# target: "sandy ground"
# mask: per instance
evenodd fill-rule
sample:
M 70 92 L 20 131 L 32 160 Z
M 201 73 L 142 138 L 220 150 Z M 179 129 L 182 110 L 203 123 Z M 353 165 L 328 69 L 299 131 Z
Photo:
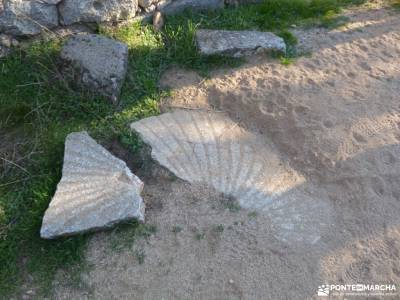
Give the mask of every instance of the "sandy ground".
M 326 205 L 315 218 L 329 219 L 329 227 L 322 230 L 320 240 L 313 244 L 304 239 L 283 240 L 274 232 L 268 215 L 244 209 L 233 211 L 227 208 L 226 198 L 206 187 L 192 185 L 172 177 L 155 165 L 136 171 L 145 181 L 144 198 L 148 206 L 147 222 L 157 226 L 157 232 L 147 240 L 141 240 L 125 250 L 111 251 L 109 246 L 112 236 L 108 233 L 95 234 L 87 253 L 87 260 L 92 267 L 84 274 L 86 289 L 74 289 L 55 281 L 54 288 L 56 299 L 96 298 L 106 299 L 314 299 L 319 284 L 394 283 L 400 292 L 400 16 L 378 7 L 347 12 L 352 21 L 347 27 L 331 31 L 316 29 L 294 32 L 299 36 L 301 49 L 312 52 L 311 57 L 302 57 L 287 68 L 274 60 L 259 56 L 251 58 L 245 66 L 232 70 L 221 70 L 212 74 L 211 79 L 203 80 L 195 73 L 177 69 L 170 70 L 164 77 L 161 84 L 174 90 L 172 98 L 165 99 L 163 110 L 179 107 L 224 111 L 244 129 L 255 132 L 272 142 L 283 160 L 306 179 L 301 188 L 314 195 L 315 201 L 323 201 Z M 140 262 L 137 253 L 144 253 L 144 261 Z M 182 231 L 172 232 L 177 225 Z

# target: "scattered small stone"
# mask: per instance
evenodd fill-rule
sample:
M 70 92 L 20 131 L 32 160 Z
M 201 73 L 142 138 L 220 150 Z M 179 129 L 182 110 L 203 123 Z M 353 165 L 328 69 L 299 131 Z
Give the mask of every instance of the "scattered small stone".
M 4 46 L 0 45 L 0 59 L 5 57 L 9 55 L 11 51 L 10 50 L 10 49 Z
M 103 95 L 109 98 L 115 103 L 117 102 L 120 92 L 123 83 L 126 75 L 128 62 L 128 48 L 126 44 L 98 35 L 90 34 L 86 35 L 77 35 L 70 38 L 64 46 L 61 52 L 61 58 L 65 61 L 67 66 L 66 70 L 66 74 L 79 78 L 77 83 L 96 93 Z
M 12 45 L 12 37 L 7 35 L 1 34 L 0 35 L 0 45 L 5 47 L 10 48 Z
M 234 282 L 231 278 L 229 281 L 230 284 L 234 284 Z
M 42 238 L 53 239 L 62 236 L 75 234 L 109 227 L 119 222 L 135 218 L 144 221 L 144 214 L 145 206 L 140 194 L 143 188 L 143 182 L 131 172 L 123 161 L 115 157 L 97 143 L 85 132 L 70 133 L 66 139 L 65 145 L 64 162 L 61 180 L 58 185 L 56 192 L 44 216 L 40 234 Z
M 201 54 L 206 55 L 212 55 L 217 54 L 238 57 L 252 54 L 261 50 L 266 51 L 286 52 L 286 46 L 283 39 L 270 32 L 248 31 L 238 31 L 216 30 L 198 30 L 196 33 L 196 40 Z
M 164 26 L 165 24 L 165 20 L 162 13 L 160 11 L 156 11 L 153 16 L 153 27 L 156 31 L 160 31 Z
M 31 295 L 31 296 L 36 294 L 34 290 L 30 289 L 32 290 L 25 291 L 27 292 L 24 294 L 30 295 Z

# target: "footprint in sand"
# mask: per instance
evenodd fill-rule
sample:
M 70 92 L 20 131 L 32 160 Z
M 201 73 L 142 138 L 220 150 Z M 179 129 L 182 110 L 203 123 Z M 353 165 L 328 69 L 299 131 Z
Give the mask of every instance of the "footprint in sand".
M 359 68 L 360 66 L 363 70 L 370 71 L 372 70 L 371 66 L 366 62 L 361 62 L 357 65 L 359 65 Z
M 329 120 L 325 120 L 323 123 L 323 126 L 327 128 L 332 128 L 334 126 L 333 122 Z
M 307 114 L 309 110 L 309 108 L 305 106 L 299 105 L 301 106 L 296 106 L 294 109 L 295 113 L 298 115 L 303 115 L 303 116 Z

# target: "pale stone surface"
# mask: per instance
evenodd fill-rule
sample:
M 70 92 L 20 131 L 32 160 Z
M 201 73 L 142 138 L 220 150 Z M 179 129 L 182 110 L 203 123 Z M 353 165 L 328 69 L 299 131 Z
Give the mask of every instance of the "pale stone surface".
M 86 133 L 86 132 L 70 133 L 66 139 L 65 145 L 64 162 L 62 173 L 62 178 L 57 187 L 56 192 L 44 216 L 40 234 L 42 238 L 51 239 L 61 236 L 75 234 L 109 227 L 118 222 L 135 218 L 143 221 L 145 206 L 140 194 L 143 188 L 143 182 L 131 172 L 123 161 L 115 157 L 97 143 Z
M 270 32 L 248 31 L 238 31 L 216 30 L 198 30 L 196 33 L 196 40 L 201 54 L 206 55 L 220 54 L 222 55 L 241 56 L 251 54 L 257 51 L 263 50 L 264 51 L 272 51 L 285 52 L 286 46 L 283 39 Z
M 320 238 L 320 233 L 329 223 L 331 209 L 327 202 L 321 200 L 327 195 L 314 196 L 318 193 L 314 187 L 305 185 L 305 178 L 282 160 L 272 144 L 266 140 L 264 136 L 258 136 L 242 128 L 223 113 L 199 111 L 178 110 L 171 113 L 166 113 L 159 116 L 147 118 L 131 124 L 131 128 L 139 133 L 144 142 L 150 145 L 152 149 L 151 155 L 154 160 L 168 169 L 178 177 L 191 183 L 197 183 L 211 187 L 220 192 L 237 200 L 240 206 L 247 209 L 259 211 L 270 215 L 272 220 L 277 228 L 277 236 L 284 241 L 306 240 L 310 243 L 316 243 Z
M 146 8 L 152 5 L 152 4 L 157 2 L 157 0 L 138 0 L 139 7 L 140 5 L 142 8 Z
M 65 25 L 70 25 L 79 22 L 100 22 L 126 20 L 134 17 L 138 8 L 138 4 L 137 0 L 65 0 L 59 5 L 60 19 L 61 23 Z
M 5 0 L 3 10 L 4 11 L 0 11 L 0 31 L 9 34 L 17 36 L 24 35 L 35 35 L 46 29 L 50 29 L 58 26 L 58 14 L 56 5 L 59 1 L 56 0 L 52 1 L 41 1 L 9 0 Z
M 127 71 L 128 57 L 128 46 L 122 43 L 102 36 L 91 34 L 86 35 L 79 35 L 71 37 L 64 46 L 61 52 L 61 57 L 68 65 L 72 64 L 74 72 L 78 72 L 79 82 L 77 82 L 95 92 L 110 98 L 113 102 L 117 101 Z
M 179 1 L 174 1 L 171 3 L 163 7 L 161 7 L 161 11 L 166 14 L 173 14 L 181 12 L 186 9 L 197 10 L 211 10 L 220 9 L 224 7 L 224 0 L 177 0 Z
M 153 27 L 156 31 L 160 31 L 164 26 L 165 24 L 165 20 L 163 15 L 160 11 L 156 11 L 153 16 Z
M 0 59 L 6 57 L 8 54 L 9 56 L 10 50 L 9 48 L 2 45 L 0 45 Z

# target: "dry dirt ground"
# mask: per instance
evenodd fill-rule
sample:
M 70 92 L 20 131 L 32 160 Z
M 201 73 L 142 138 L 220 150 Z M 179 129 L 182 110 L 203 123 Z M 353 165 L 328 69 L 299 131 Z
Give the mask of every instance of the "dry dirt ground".
M 144 198 L 148 207 L 146 218 L 148 223 L 156 225 L 158 231 L 149 238 L 119 251 L 110 250 L 111 234 L 97 233 L 91 241 L 86 257 L 91 268 L 83 275 L 86 288 L 78 289 L 63 285 L 60 279 L 54 283 L 55 297 L 59 299 L 76 299 L 85 298 L 110 299 L 314 299 L 319 284 L 394 283 L 400 289 L 400 22 L 400 15 L 378 6 L 354 10 L 347 13 L 352 21 L 345 27 L 330 31 L 321 29 L 297 30 L 301 48 L 313 54 L 299 59 L 291 66 L 283 66 L 278 61 L 259 56 L 251 58 L 245 66 L 232 70 L 218 70 L 207 81 L 190 71 L 173 69 L 166 73 L 161 84 L 173 89 L 173 96 L 164 100 L 163 109 L 170 110 L 176 107 L 191 109 L 211 109 L 225 112 L 242 127 L 270 140 L 284 161 L 305 178 L 302 188 L 317 201 L 325 202 L 324 209 L 313 212 L 315 219 L 325 219 L 328 226 L 320 229 L 320 240 L 311 242 L 307 239 L 281 239 L 267 214 L 231 207 L 222 196 L 206 187 L 192 185 L 171 176 L 155 165 L 141 171 L 145 184 Z M 285 215 L 290 208 L 282 207 L 281 213 Z M 302 232 L 302 228 L 285 228 L 291 230 Z

